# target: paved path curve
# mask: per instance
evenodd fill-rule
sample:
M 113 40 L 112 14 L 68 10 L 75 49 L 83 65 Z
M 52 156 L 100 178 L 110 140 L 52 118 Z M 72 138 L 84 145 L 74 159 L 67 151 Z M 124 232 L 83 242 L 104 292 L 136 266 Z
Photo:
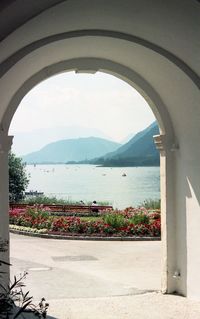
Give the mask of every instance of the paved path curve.
M 160 287 L 160 242 L 113 242 L 91 241 L 72 241 L 35 238 L 21 235 L 11 234 L 11 250 L 12 274 L 18 274 L 26 269 L 29 273 L 26 283 L 34 298 L 39 299 L 44 296 L 50 303 L 50 313 L 53 319 L 88 319 L 92 318 L 117 319 L 135 319 L 150 318 L 155 319 L 159 318 L 166 319 L 174 318 L 195 319 L 200 318 L 200 305 L 189 301 L 184 298 L 175 296 L 164 296 L 159 293 Z
M 93 242 L 87 241 L 72 241 L 37 238 L 11 234 L 11 261 L 13 265 L 12 272 L 17 273 L 27 270 L 29 274 L 27 280 L 28 288 L 30 287 L 33 294 L 38 298 L 45 296 L 49 299 L 71 298 L 86 297 L 99 297 L 116 296 L 137 294 L 146 291 L 158 291 L 160 288 L 160 242 L 105 242 L 97 241 Z

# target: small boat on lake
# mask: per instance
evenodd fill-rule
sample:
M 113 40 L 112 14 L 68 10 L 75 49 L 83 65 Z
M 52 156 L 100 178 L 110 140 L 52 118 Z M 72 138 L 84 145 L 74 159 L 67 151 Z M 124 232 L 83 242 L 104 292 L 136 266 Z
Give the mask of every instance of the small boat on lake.
M 25 196 L 43 196 L 44 194 L 44 192 L 32 191 L 33 190 L 26 192 L 25 191 Z

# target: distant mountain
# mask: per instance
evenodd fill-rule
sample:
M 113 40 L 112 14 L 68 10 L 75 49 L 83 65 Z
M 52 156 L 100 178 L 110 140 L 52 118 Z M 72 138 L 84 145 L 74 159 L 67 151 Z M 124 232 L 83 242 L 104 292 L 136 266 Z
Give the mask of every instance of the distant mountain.
M 109 153 L 100 158 L 94 160 L 89 162 L 96 164 L 101 164 L 105 166 L 154 166 L 159 165 L 159 153 L 156 148 L 153 140 L 153 136 L 159 134 L 159 129 L 157 123 L 153 122 L 149 127 L 138 133 L 127 143 L 118 148 L 116 151 Z
M 60 126 L 61 127 L 56 127 L 37 129 L 33 131 L 29 132 L 22 132 L 14 133 L 14 136 L 12 148 L 13 151 L 16 155 L 21 156 L 33 152 L 37 151 L 48 144 L 59 140 L 70 139 L 93 136 L 110 140 L 111 139 L 101 131 L 95 128 L 91 128 L 79 126 L 68 126 L 64 127 Z M 11 136 L 13 134 L 11 130 Z
M 89 160 L 93 158 L 102 156 L 111 150 L 115 151 L 121 144 L 108 140 L 100 138 L 94 137 L 87 137 L 89 138 L 68 139 L 55 142 L 49 144 L 44 147 L 40 150 L 26 155 L 22 157 L 23 161 L 29 164 L 34 163 L 61 163 L 72 162 L 76 161 Z
M 130 142 L 130 139 L 134 137 L 136 134 L 137 133 L 131 133 L 129 134 L 120 141 L 120 142 L 122 145 L 128 142 L 129 140 Z

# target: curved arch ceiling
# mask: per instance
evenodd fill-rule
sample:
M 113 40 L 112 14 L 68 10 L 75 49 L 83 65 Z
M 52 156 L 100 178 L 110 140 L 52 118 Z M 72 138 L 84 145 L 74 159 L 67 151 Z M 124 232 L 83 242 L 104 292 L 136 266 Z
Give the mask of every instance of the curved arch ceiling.
M 65 39 L 80 37 L 86 37 L 90 36 L 101 37 L 105 37 L 123 40 L 135 43 L 150 49 L 166 58 L 177 66 L 189 76 L 196 85 L 200 88 L 200 79 L 198 75 L 182 60 L 173 54 L 159 46 L 148 41 L 132 35 L 123 33 L 106 30 L 75 30 L 77 31 L 66 32 L 50 36 L 46 38 L 41 39 L 30 44 L 26 46 L 19 50 L 8 58 L 3 62 L 1 63 L 0 76 L 1 77 L 14 65 L 24 57 L 31 52 L 41 47 L 51 43 Z

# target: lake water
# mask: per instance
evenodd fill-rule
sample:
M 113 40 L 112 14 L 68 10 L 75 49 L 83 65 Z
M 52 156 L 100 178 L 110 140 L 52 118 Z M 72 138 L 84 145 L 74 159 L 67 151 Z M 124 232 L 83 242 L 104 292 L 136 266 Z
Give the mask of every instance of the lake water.
M 38 165 L 35 167 L 32 165 L 27 165 L 26 169 L 30 176 L 30 182 L 27 190 L 35 190 L 44 192 L 45 195 L 77 201 L 83 200 L 84 201 L 107 201 L 116 208 L 124 208 L 130 206 L 137 206 L 146 199 L 156 199 L 160 198 L 160 171 L 159 167 L 116 167 L 112 168 L 104 167 L 97 167 L 93 165 L 64 165 Z M 126 176 L 122 176 L 125 172 Z

